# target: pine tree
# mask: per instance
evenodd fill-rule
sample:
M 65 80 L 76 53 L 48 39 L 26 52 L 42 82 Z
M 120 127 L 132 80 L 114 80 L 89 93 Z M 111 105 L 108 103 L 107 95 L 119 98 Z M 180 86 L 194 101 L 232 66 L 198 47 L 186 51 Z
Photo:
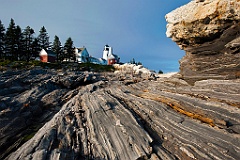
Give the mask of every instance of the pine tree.
M 130 59 L 130 63 L 132 64 L 136 64 L 134 57 L 131 61 Z
M 66 60 L 71 61 L 69 60 L 74 60 L 75 62 L 75 57 L 74 53 L 73 42 L 70 36 L 66 41 L 65 45 L 64 46 L 64 50 L 65 54 L 64 58 L 66 58 Z
M 52 48 L 53 52 L 55 52 L 57 56 L 56 58 L 58 62 L 59 61 L 63 58 L 61 58 L 62 56 L 61 57 L 62 51 L 62 46 L 58 36 L 55 35 L 53 44 Z
M 22 56 L 24 51 L 23 38 L 22 30 L 20 26 L 18 25 L 17 24 L 15 31 L 15 47 L 16 45 L 15 50 L 14 59 L 16 60 L 20 60 L 20 59 Z
M 39 44 L 41 48 L 42 49 L 46 49 L 50 46 L 49 37 L 46 29 L 44 26 L 40 29 L 39 33 L 40 32 L 39 36 L 38 37 Z
M 14 60 L 18 60 L 23 49 L 22 42 L 22 31 L 20 26 L 16 26 L 14 21 L 12 18 L 10 21 L 9 27 L 7 29 L 5 38 L 5 49 L 6 53 L 5 55 L 7 59 Z
M 31 45 L 32 53 L 32 54 L 34 58 L 39 57 L 39 53 L 41 49 L 40 45 L 39 44 L 38 38 L 34 38 L 34 39 Z
M 16 28 L 15 23 L 13 19 L 11 19 L 10 22 L 8 29 L 7 27 L 6 35 L 6 39 L 5 43 L 6 47 L 5 49 L 6 53 L 6 55 L 5 55 L 7 59 L 14 60 L 14 55 L 16 51 L 17 48 L 16 43 L 15 34 Z
M 25 56 L 24 60 L 25 58 L 28 62 L 30 59 L 33 55 L 33 51 L 32 47 L 33 39 L 34 30 L 29 26 L 27 26 L 24 30 L 23 34 L 23 38 L 24 48 Z
M 4 54 L 5 46 L 5 28 L 0 19 L 0 59 L 5 58 Z

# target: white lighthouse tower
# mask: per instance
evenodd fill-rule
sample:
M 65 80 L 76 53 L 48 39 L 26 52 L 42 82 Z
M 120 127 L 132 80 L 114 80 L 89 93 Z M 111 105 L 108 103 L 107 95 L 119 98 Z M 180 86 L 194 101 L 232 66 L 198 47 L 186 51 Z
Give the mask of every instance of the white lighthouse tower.
M 113 55 L 113 51 L 112 47 L 111 47 L 107 45 L 104 46 L 103 54 L 103 58 L 107 63 L 109 65 L 116 64 L 114 63 L 119 63 L 120 57 L 114 54 Z
M 104 46 L 103 55 L 103 60 L 104 58 L 107 62 L 108 60 L 108 58 L 111 54 L 112 56 L 112 47 L 110 47 L 107 45 Z

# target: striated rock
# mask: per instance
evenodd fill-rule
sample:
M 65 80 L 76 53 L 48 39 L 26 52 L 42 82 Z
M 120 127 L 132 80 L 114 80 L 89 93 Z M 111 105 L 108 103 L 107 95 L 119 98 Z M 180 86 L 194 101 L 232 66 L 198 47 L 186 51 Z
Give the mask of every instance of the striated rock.
M 61 108 L 63 104 L 71 99 L 75 94 L 74 89 L 70 90 L 70 88 L 75 88 L 80 87 L 89 83 L 96 81 L 96 79 L 92 78 L 92 73 L 80 73 L 70 72 L 65 74 L 65 76 L 59 76 L 57 72 L 53 70 L 34 69 L 32 70 L 24 70 L 13 72 L 14 71 L 9 71 L 5 73 L 1 73 L 0 78 L 0 140 L 0 159 L 1 159 L 17 148 L 19 146 L 31 138 L 38 129 L 40 128 L 58 112 Z
M 37 73 L 33 71 L 15 72 L 2 74 L 0 85 L 4 86 L 4 83 L 11 83 L 12 87 L 20 85 L 26 90 L 19 90 L 0 96 L 0 104 L 1 108 L 0 117 L 0 158 L 12 160 L 17 159 L 112 159 L 161 159 L 165 160 L 186 159 L 240 159 L 240 139 L 240 84 L 240 80 L 208 80 L 198 81 L 192 86 L 185 81 L 176 77 L 164 76 L 155 80 L 143 80 L 127 84 L 117 78 L 116 73 L 103 73 L 96 76 L 95 81 L 91 80 L 92 84 L 86 84 L 73 87 L 68 87 L 59 82 L 76 79 L 76 75 L 88 77 L 88 73 L 65 73 L 63 78 L 55 71 L 42 71 Z M 23 82 L 32 82 L 31 87 L 26 84 Z M 0 87 L 0 92 L 6 89 Z
M 201 1 L 197 0 L 193 0 L 186 5 L 179 8 L 166 15 L 166 19 L 168 23 L 167 28 L 167 36 L 177 43 L 181 49 L 185 50 L 186 54 L 180 62 L 180 72 L 185 80 L 187 80 L 191 83 L 197 80 L 213 78 L 214 79 L 232 79 L 239 78 L 240 72 L 240 0 L 205 0 Z
M 185 57 L 181 62 L 181 70 L 180 74 L 173 73 L 156 77 L 148 70 L 141 66 L 129 65 L 114 65 L 119 70 L 115 73 L 68 72 L 49 70 L 35 69 L 28 71 L 8 71 L 0 75 L 0 159 L 12 160 L 19 159 L 45 159 L 54 160 L 67 159 L 71 160 L 78 159 L 155 159 L 160 160 L 225 159 L 240 160 L 240 80 L 237 76 L 239 67 L 239 36 L 233 36 L 238 26 L 238 1 L 194 0 L 186 6 L 174 11 L 167 16 L 170 22 L 168 35 L 174 39 L 187 53 Z M 197 37 L 198 28 L 204 29 L 204 22 L 211 29 L 203 33 L 199 32 Z M 192 27 L 192 35 L 187 31 Z M 206 14 L 211 18 L 206 20 Z M 234 10 L 228 12 L 229 7 Z M 184 19 L 183 23 L 178 22 Z M 192 36 L 192 41 L 188 37 Z

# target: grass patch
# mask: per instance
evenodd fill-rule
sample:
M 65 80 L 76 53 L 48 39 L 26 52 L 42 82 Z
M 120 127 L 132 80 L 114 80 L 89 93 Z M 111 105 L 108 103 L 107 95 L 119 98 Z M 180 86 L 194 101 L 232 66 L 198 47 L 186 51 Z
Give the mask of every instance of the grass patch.
M 115 71 L 114 67 L 110 65 L 102 65 L 90 63 L 81 63 L 78 65 L 79 69 L 85 69 L 89 71 L 102 72 L 111 72 Z
M 84 71 L 103 72 L 114 72 L 115 70 L 113 66 L 109 65 L 104 65 L 89 63 L 80 63 L 68 62 L 50 63 L 46 63 L 39 61 L 28 61 L 30 62 L 24 61 L 16 61 L 4 60 L 0 60 L 0 70 L 2 67 L 2 70 L 11 69 L 30 69 L 37 66 L 41 67 L 45 69 L 67 69 L 75 71 Z
M 24 135 L 23 142 L 26 142 L 32 138 L 36 133 L 37 132 L 33 132 L 29 134 L 25 136 Z
M 6 60 L 0 59 L 0 66 L 3 66 L 4 67 L 10 64 L 12 62 L 10 60 Z
M 37 124 L 30 126 L 26 131 L 26 133 L 23 137 L 22 142 L 24 142 L 24 143 L 32 138 L 39 130 L 43 125 L 41 124 Z

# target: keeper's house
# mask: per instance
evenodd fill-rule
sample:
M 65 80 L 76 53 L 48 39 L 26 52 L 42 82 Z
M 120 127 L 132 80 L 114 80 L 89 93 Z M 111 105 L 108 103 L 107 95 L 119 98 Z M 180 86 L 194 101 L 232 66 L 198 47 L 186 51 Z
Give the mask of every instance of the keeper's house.
M 89 62 L 90 57 L 88 52 L 86 48 L 84 47 L 82 48 L 75 48 L 74 50 L 76 58 L 76 61 L 79 63 L 84 63 Z

